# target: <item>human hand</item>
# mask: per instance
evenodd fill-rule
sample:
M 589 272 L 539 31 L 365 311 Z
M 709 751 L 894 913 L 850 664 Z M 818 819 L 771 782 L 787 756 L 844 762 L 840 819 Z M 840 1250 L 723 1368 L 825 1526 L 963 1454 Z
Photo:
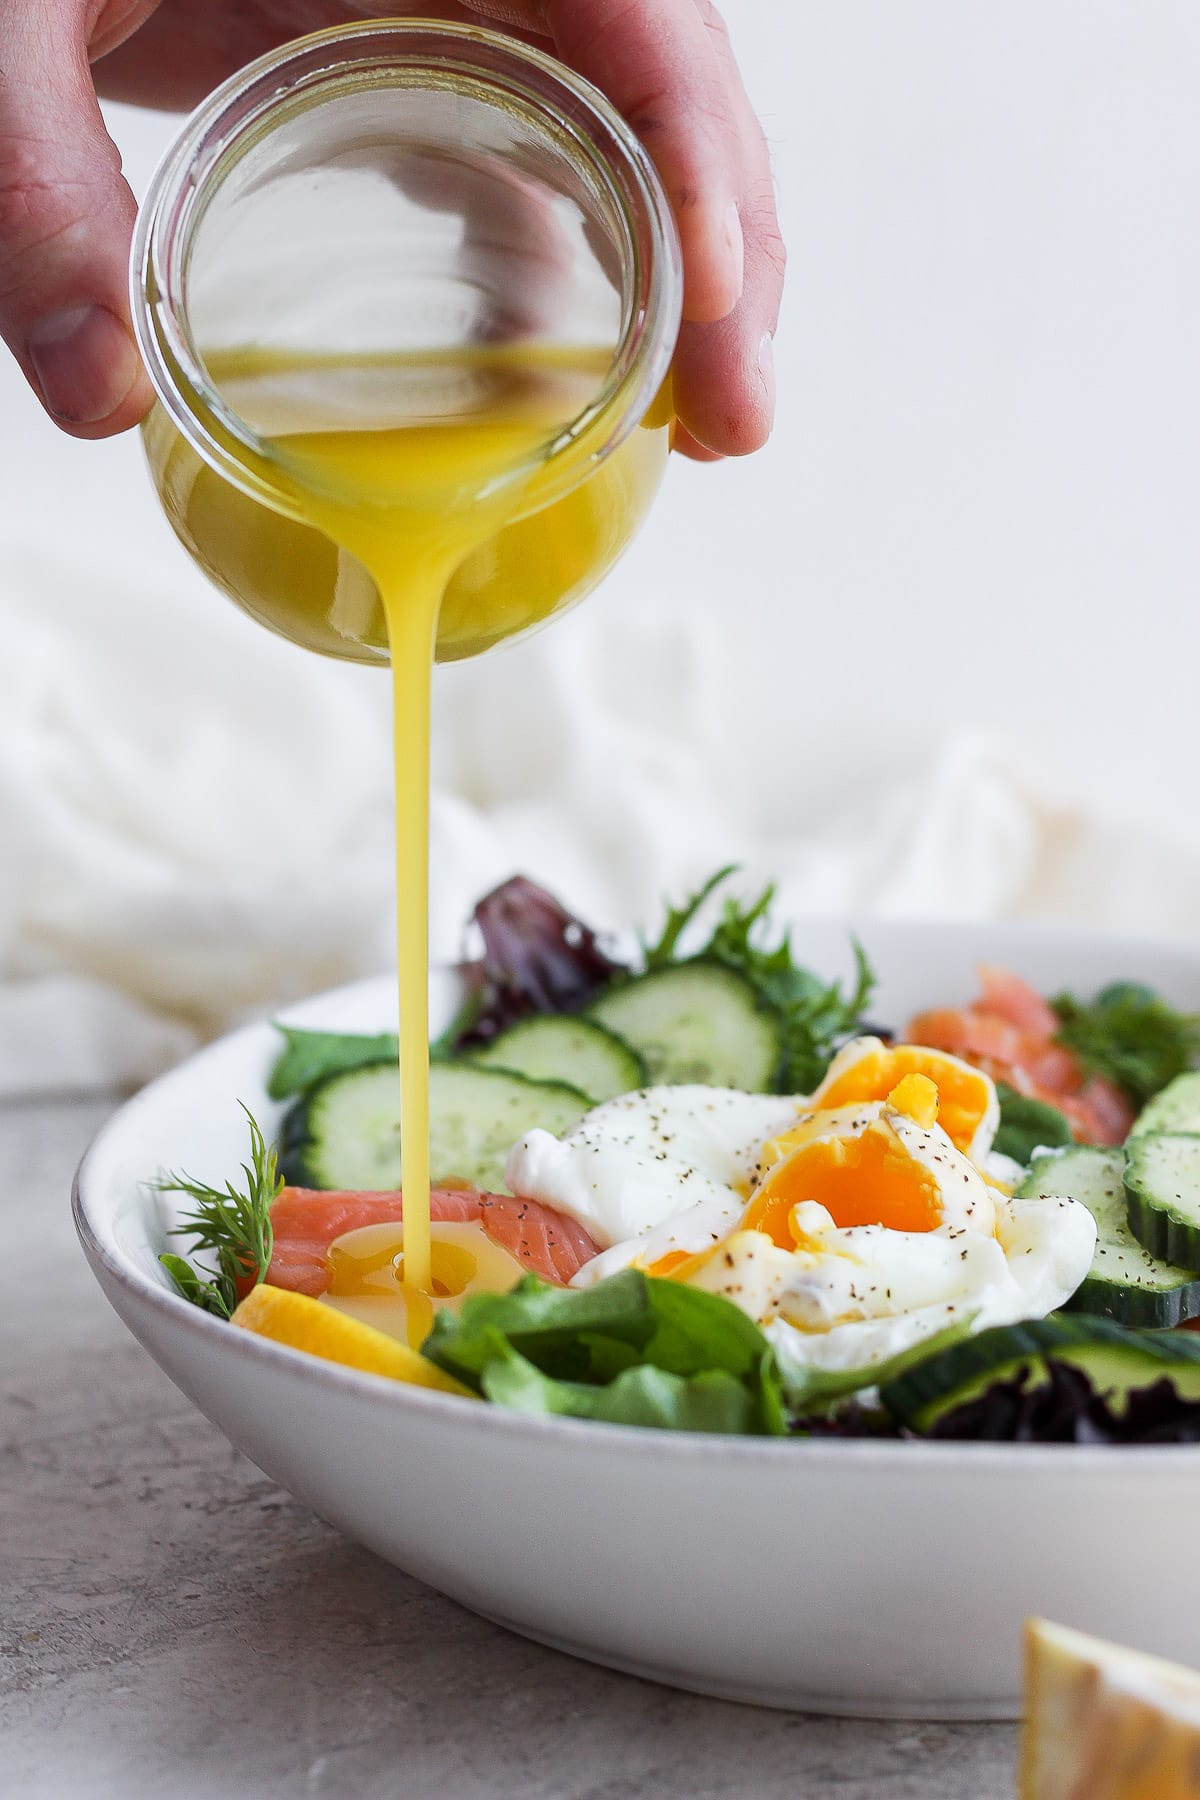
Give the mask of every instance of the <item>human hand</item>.
M 774 405 L 772 348 L 785 267 L 766 143 L 741 82 L 723 22 L 710 0 L 464 0 L 459 4 L 340 0 L 4 0 L 0 29 L 0 331 L 53 418 L 77 438 L 101 438 L 136 424 L 154 401 L 133 341 L 127 294 L 127 263 L 136 205 L 100 112 L 97 94 L 163 107 L 192 106 L 236 68 L 290 38 L 331 23 L 401 13 L 499 24 L 555 53 L 602 89 L 638 132 L 660 171 L 679 223 L 685 261 L 685 317 L 674 364 L 679 449 L 700 458 L 754 451 L 769 434 Z

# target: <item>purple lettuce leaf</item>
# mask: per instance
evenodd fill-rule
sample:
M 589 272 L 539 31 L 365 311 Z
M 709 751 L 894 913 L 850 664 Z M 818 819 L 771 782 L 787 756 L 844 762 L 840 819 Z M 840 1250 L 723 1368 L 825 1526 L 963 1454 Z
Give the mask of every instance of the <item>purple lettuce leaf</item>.
M 1047 1379 L 1030 1381 L 1029 1370 L 1021 1370 L 1012 1380 L 995 1383 L 976 1399 L 946 1413 L 936 1423 L 928 1435 L 944 1439 L 1017 1442 L 1100 1444 L 1150 1444 L 1200 1441 L 1200 1403 L 1182 1399 L 1168 1377 L 1130 1393 L 1124 1411 L 1115 1411 L 1082 1370 L 1050 1358 L 1046 1364 Z
M 865 1408 L 856 1400 L 852 1399 L 829 1413 L 794 1418 L 789 1429 L 796 1436 L 819 1438 L 898 1438 L 911 1435 L 882 1411 Z
M 629 971 L 602 950 L 595 932 L 563 907 L 557 899 L 525 877 L 515 875 L 483 898 L 472 915 L 484 939 L 483 960 L 463 969 L 474 996 L 454 1039 L 456 1049 L 487 1043 L 521 1018 L 541 1013 L 581 1012 L 614 978 Z
M 1045 1365 L 1046 1378 L 1031 1379 L 1029 1369 L 1022 1369 L 1012 1380 L 995 1382 L 976 1398 L 943 1414 L 928 1433 L 916 1433 L 890 1423 L 883 1414 L 863 1409 L 855 1401 L 824 1418 L 794 1420 L 791 1430 L 805 1436 L 855 1438 L 892 1436 L 909 1439 L 927 1437 L 945 1441 L 1138 1445 L 1200 1442 L 1200 1403 L 1181 1398 L 1169 1376 L 1130 1393 L 1123 1411 L 1114 1410 L 1081 1369 L 1050 1358 Z

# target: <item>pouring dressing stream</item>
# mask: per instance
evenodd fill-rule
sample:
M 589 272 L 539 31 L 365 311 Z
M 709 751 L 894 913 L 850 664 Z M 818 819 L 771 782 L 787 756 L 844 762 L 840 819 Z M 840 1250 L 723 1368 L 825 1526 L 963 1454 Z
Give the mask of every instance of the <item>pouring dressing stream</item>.
M 375 366 L 339 361 L 274 364 L 264 376 L 261 358 L 222 357 L 223 387 L 253 417 L 255 380 L 271 382 L 275 478 L 303 518 L 356 558 L 376 584 L 386 623 L 392 670 L 404 1243 L 402 1285 L 431 1292 L 428 1130 L 428 868 L 431 681 L 443 595 L 458 564 L 513 516 L 536 508 L 538 483 L 553 456 L 551 444 L 581 412 L 607 359 L 596 352 L 569 358 L 533 347 L 468 351 L 438 359 L 393 359 Z M 509 595 L 497 586 L 482 624 L 500 632 Z M 578 442 L 558 456 L 587 454 Z M 321 417 L 342 421 L 319 429 Z
M 666 459 L 672 418 L 665 377 L 680 311 L 679 254 L 664 195 L 637 142 L 598 94 L 548 58 L 482 30 L 411 22 L 322 32 L 252 66 L 200 108 L 154 181 L 135 245 L 134 308 L 144 354 L 161 401 L 145 428 L 148 459 L 169 520 L 198 563 L 253 616 L 296 641 L 331 654 L 391 664 L 394 715 L 403 1239 L 396 1277 L 411 1296 L 432 1294 L 428 1138 L 428 870 L 430 695 L 432 664 L 483 649 L 545 619 L 590 589 L 621 552 L 650 504 Z

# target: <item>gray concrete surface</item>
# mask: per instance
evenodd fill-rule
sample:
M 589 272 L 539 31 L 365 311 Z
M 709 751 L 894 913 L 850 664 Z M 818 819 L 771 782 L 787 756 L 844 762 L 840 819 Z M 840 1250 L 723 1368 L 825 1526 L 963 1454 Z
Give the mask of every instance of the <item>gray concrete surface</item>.
M 106 1106 L 59 1102 L 0 1109 L 0 1793 L 14 1800 L 292 1800 L 306 1795 L 342 1800 L 713 1800 L 730 1795 L 777 1800 L 1011 1800 L 1014 1733 L 1009 1726 L 912 1726 L 787 1716 L 690 1697 L 591 1667 L 529 1644 L 481 1621 L 338 1536 L 241 1459 L 154 1367 L 107 1308 L 75 1244 L 67 1206 L 71 1170 Z

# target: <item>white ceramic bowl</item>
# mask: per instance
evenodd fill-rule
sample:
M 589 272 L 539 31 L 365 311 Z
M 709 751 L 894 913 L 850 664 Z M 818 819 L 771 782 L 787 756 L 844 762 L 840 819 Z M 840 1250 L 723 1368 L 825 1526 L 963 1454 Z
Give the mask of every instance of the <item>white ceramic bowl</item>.
M 79 1169 L 74 1208 L 85 1253 L 114 1308 L 178 1386 L 261 1468 L 353 1538 L 469 1607 L 543 1642 L 614 1667 L 713 1695 L 795 1709 L 932 1718 L 1010 1716 L 1017 1708 L 1020 1624 L 1033 1612 L 1189 1663 L 1200 1663 L 1200 1616 L 1185 1594 L 1200 1498 L 1200 1446 L 1141 1449 L 722 1439 L 530 1417 L 384 1382 L 234 1331 L 169 1292 L 156 1262 L 169 1221 L 167 1200 L 148 1185 L 166 1167 L 220 1182 L 244 1160 L 244 1100 L 269 1132 L 279 1117 L 264 1088 L 278 1040 L 268 1025 L 251 1026 L 217 1043 L 138 1094 L 102 1131 Z M 1092 991 L 1115 977 L 1149 980 L 1179 1004 L 1200 1010 L 1200 950 L 1030 928 L 866 921 L 859 931 L 882 977 L 873 1015 L 901 1026 L 916 1007 L 968 998 L 980 960 L 1011 966 L 1043 989 Z M 381 979 L 327 994 L 286 1015 L 308 1025 L 378 1030 L 395 1019 L 391 984 Z M 847 967 L 846 924 L 802 925 L 798 953 L 823 972 Z M 434 975 L 434 1027 L 454 1002 L 453 978 Z

